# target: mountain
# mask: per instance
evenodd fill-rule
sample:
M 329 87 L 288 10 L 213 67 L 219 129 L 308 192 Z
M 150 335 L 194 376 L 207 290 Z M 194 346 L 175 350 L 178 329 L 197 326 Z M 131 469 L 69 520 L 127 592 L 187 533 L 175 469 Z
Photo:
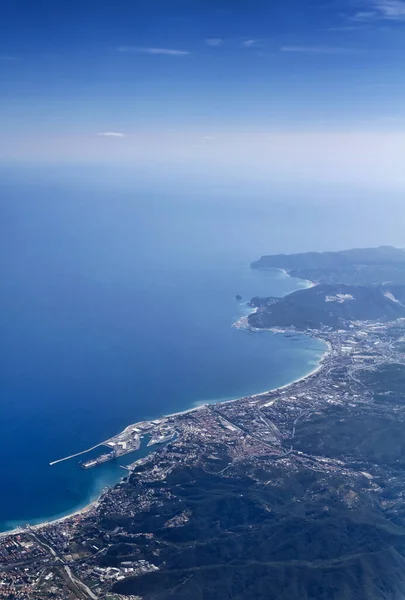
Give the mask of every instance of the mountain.
M 391 246 L 382 246 L 377 248 L 355 249 L 333 252 L 318 253 L 314 252 L 288 255 L 283 254 L 264 256 L 250 265 L 255 269 L 284 269 L 292 276 L 310 280 L 317 283 L 336 283 L 372 285 L 387 282 L 405 284 L 405 251 Z
M 252 304 L 257 307 L 257 311 L 249 316 L 249 324 L 255 327 L 265 328 L 277 326 L 284 327 L 292 326 L 298 329 L 317 328 L 324 326 L 336 328 L 342 327 L 348 321 L 362 321 L 366 320 L 385 321 L 405 317 L 405 285 L 358 286 L 341 284 L 322 284 L 294 292 L 282 298 L 253 299 Z

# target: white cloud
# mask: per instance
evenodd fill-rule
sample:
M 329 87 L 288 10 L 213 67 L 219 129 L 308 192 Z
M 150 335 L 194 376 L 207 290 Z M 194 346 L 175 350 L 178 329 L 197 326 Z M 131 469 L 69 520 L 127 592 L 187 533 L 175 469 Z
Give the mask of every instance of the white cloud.
M 224 40 L 220 38 L 209 38 L 205 40 L 205 42 L 208 46 L 217 47 L 221 46 L 224 42 Z
M 242 45 L 247 48 L 249 48 L 253 46 L 258 43 L 256 42 L 259 40 L 254 39 L 250 39 L 242 42 Z
M 96 135 L 103 137 L 122 138 L 126 137 L 124 133 L 120 132 L 100 132 Z
M 280 48 L 280 52 L 292 53 L 315 54 L 354 54 L 358 53 L 358 50 L 350 48 L 341 47 L 321 46 L 284 46 Z
M 182 56 L 190 54 L 190 52 L 182 50 L 165 48 L 147 47 L 142 47 L 124 46 L 118 48 L 118 51 L 124 53 L 140 53 L 154 55 L 178 56 Z
M 360 10 L 351 17 L 354 21 L 366 22 L 378 20 L 405 21 L 405 0 L 372 0 L 362 5 L 362 10 Z
M 373 20 L 377 17 L 377 13 L 374 11 L 359 11 L 356 13 L 351 18 L 352 20 L 362 22 L 367 22 Z

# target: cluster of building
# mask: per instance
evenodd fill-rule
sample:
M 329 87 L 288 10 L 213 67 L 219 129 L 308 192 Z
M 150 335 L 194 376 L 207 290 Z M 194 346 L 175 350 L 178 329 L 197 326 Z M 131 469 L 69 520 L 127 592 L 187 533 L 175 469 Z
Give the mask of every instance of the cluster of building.
M 300 423 L 331 405 L 354 405 L 368 401 L 370 393 L 359 379 L 361 371 L 374 369 L 383 364 L 405 363 L 405 344 L 400 343 L 405 332 L 405 319 L 388 326 L 384 323 L 368 322 L 350 323 L 347 328 L 337 331 L 326 328 L 308 331 L 309 335 L 326 340 L 330 351 L 324 356 L 321 367 L 306 378 L 286 387 L 255 396 L 213 405 L 206 405 L 185 413 L 130 426 L 122 433 L 108 441 L 109 446 L 124 454 L 145 435 L 150 436 L 150 443 L 158 444 L 156 452 L 132 464 L 124 481 L 105 492 L 92 511 L 34 531 L 28 529 L 17 534 L 0 537 L 0 598 L 33 599 L 107 598 L 114 583 L 158 570 L 158 566 L 139 549 L 142 545 L 133 542 L 154 534 L 127 533 L 119 524 L 111 531 L 107 531 L 99 524 L 114 517 L 115 521 L 132 519 L 162 505 L 170 493 L 164 483 L 173 471 L 181 465 L 201 467 L 206 471 L 225 476 L 235 465 L 259 463 L 264 458 L 290 469 L 293 462 L 330 474 L 335 469 L 346 473 L 349 481 L 356 476 L 340 460 L 305 454 L 295 447 L 296 431 Z M 108 551 L 113 544 L 127 544 L 129 556 L 113 561 Z M 182 526 L 187 522 L 189 515 L 186 510 L 169 519 L 163 526 L 170 528 Z M 342 491 L 349 506 L 354 506 L 356 502 L 354 487 Z
M 60 569 L 55 565 L 53 556 L 40 544 L 36 538 L 28 533 L 0 537 L 0 598 L 18 600 L 26 600 L 52 598 L 56 600 L 72 600 L 77 597 L 64 578 Z

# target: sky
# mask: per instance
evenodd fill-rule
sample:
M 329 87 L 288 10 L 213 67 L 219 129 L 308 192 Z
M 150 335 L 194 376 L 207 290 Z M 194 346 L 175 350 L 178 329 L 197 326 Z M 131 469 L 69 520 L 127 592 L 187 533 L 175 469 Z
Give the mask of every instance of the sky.
M 264 180 L 269 178 L 330 181 L 364 181 L 405 186 L 405 0 L 35 0 L 2 0 L 0 7 L 0 161 L 9 162 L 107 163 L 228 174 L 236 172 Z

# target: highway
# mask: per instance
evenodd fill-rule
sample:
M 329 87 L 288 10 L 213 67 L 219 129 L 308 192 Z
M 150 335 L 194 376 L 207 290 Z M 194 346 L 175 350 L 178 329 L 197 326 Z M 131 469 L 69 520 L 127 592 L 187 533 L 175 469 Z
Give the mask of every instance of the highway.
M 50 545 L 39 535 L 31 529 L 29 529 L 30 533 L 35 539 L 39 545 L 48 550 L 54 558 L 56 563 L 60 564 L 64 570 L 76 593 L 78 593 L 80 599 L 87 600 L 90 598 L 92 600 L 98 600 L 98 597 L 94 594 L 90 588 L 74 575 L 72 571 L 63 558 L 64 557 L 59 556 L 55 549 Z

